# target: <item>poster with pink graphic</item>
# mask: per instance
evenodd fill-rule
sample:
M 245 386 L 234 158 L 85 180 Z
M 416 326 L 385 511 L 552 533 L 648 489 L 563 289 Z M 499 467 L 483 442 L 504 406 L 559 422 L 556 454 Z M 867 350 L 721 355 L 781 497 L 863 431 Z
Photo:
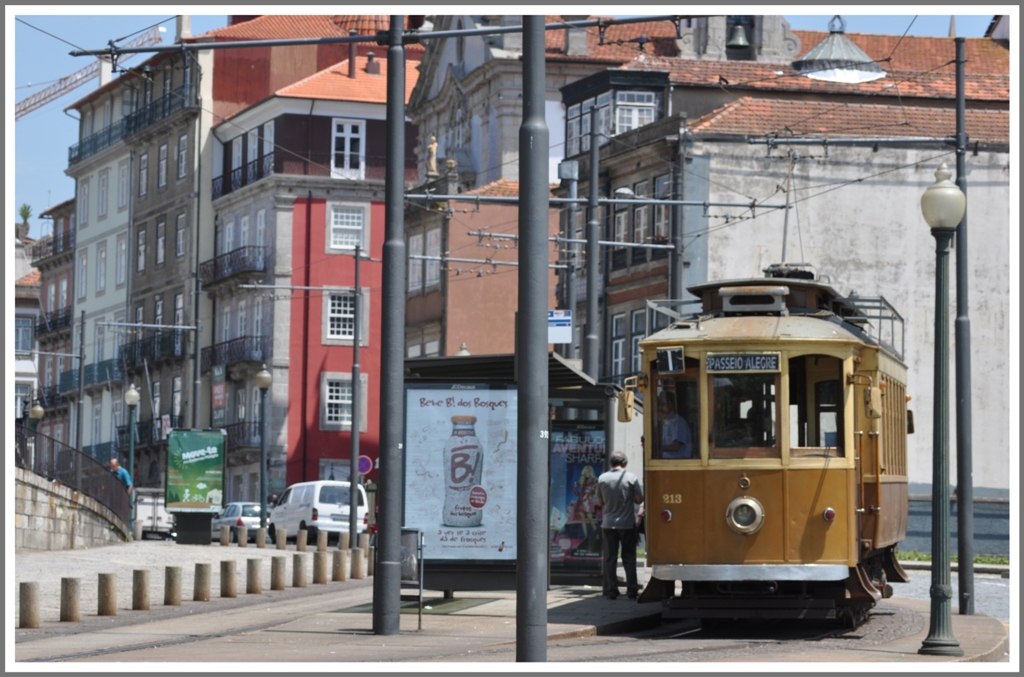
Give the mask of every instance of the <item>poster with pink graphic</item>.
M 514 560 L 516 556 L 517 393 L 514 386 L 476 384 L 428 385 L 407 385 L 406 392 L 404 527 L 424 531 L 424 560 L 479 561 Z

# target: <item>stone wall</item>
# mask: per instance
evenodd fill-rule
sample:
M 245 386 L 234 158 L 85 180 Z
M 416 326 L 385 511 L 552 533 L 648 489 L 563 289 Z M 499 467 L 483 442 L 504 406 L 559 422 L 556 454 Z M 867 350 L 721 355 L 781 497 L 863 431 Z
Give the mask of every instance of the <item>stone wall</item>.
M 17 550 L 67 550 L 126 542 L 128 535 L 127 525 L 110 510 L 93 499 L 67 487 L 55 483 L 22 468 L 15 468 L 15 544 Z

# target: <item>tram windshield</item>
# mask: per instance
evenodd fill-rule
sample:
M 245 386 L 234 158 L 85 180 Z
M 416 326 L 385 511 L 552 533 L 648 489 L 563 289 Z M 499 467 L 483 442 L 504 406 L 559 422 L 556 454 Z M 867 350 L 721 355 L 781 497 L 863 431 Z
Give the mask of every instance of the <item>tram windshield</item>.
M 712 429 L 710 452 L 711 458 L 779 458 L 781 453 L 777 438 L 778 421 L 776 403 L 779 381 L 779 373 L 731 373 L 719 375 L 709 375 L 712 413 L 711 425 Z
M 844 436 L 843 416 L 842 359 L 824 355 L 807 355 L 789 358 L 789 407 L 790 457 L 840 457 L 844 455 L 843 440 Z
M 657 376 L 657 405 L 653 428 L 654 436 L 652 447 L 652 459 L 700 459 L 699 428 L 699 390 L 698 386 L 699 370 L 699 360 L 692 358 L 684 358 L 685 371 L 671 375 Z

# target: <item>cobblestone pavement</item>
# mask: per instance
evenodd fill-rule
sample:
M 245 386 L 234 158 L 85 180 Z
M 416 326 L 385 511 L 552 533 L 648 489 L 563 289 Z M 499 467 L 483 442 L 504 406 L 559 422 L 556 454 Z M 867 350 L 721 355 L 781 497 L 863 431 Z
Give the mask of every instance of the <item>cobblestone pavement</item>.
M 975 599 L 975 612 L 985 614 L 1006 623 L 1010 623 L 1010 579 L 991 574 L 979 574 L 974 575 Z M 893 584 L 894 595 L 915 599 L 930 600 L 929 591 L 931 583 L 931 572 L 926 570 L 914 570 L 908 572 L 911 580 L 908 584 Z M 958 581 L 957 572 L 952 572 L 951 577 L 953 592 L 953 609 L 955 614 L 958 607 Z

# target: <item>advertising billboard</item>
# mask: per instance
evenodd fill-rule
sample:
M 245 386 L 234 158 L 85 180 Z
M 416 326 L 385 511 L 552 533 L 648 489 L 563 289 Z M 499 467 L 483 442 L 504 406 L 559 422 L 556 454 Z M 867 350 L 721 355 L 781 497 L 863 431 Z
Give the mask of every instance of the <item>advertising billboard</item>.
M 219 512 L 222 506 L 224 486 L 225 434 L 224 430 L 171 430 L 168 435 L 168 444 L 165 498 L 166 509 L 170 512 Z
M 550 485 L 551 509 L 549 522 L 550 534 L 550 558 L 552 570 L 600 571 L 602 555 L 601 530 L 602 511 L 597 505 L 597 480 L 603 471 L 605 456 L 605 433 L 602 422 L 570 422 L 554 421 L 551 428 Z
M 424 531 L 424 560 L 497 561 L 516 559 L 517 393 L 514 386 L 475 384 L 406 385 L 405 499 L 405 527 Z

